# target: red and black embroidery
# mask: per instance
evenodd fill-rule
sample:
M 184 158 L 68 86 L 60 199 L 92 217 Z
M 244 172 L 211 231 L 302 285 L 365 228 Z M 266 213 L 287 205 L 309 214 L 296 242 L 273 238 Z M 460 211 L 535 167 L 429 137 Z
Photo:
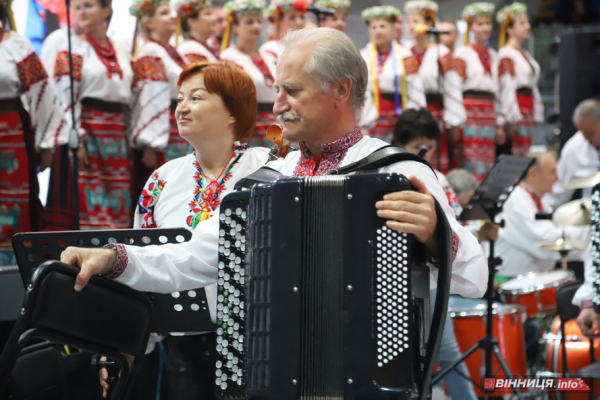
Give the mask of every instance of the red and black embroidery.
M 356 127 L 355 129 L 345 136 L 331 143 L 321 145 L 321 157 L 313 157 L 310 152 L 303 142 L 300 143 L 300 147 L 301 155 L 293 175 L 297 177 L 304 176 L 320 176 L 338 167 L 341 163 L 346 154 L 348 149 L 354 145 L 363 138 L 360 128 Z
M 20 62 L 17 63 L 19 74 L 20 81 L 22 85 L 23 91 L 29 91 L 34 84 L 40 81 L 44 80 L 48 78 L 48 76 L 40 60 L 36 54 L 32 52 Z
M 128 264 L 128 257 L 127 252 L 124 245 L 116 243 L 118 244 L 108 244 L 102 248 L 113 249 L 117 251 L 117 261 L 113 269 L 108 273 L 103 276 L 109 279 L 115 279 L 119 277 L 123 273 L 126 268 Z
M 457 58 L 452 58 L 452 69 L 456 71 L 460 77 L 464 80 L 467 76 L 467 67 L 466 63 L 463 59 Z
M 201 62 L 208 61 L 208 58 L 203 55 L 199 54 L 191 53 L 187 53 L 189 54 L 185 54 L 185 56 L 190 63 Z
M 451 55 L 450 54 L 446 54 L 446 55 L 440 58 L 439 60 L 439 64 L 443 73 L 445 74 L 450 70 L 452 69 L 453 64 L 453 60 Z
M 100 60 L 105 66 L 107 70 L 107 75 L 110 79 L 113 74 L 119 75 L 120 79 L 123 79 L 123 73 L 118 61 L 114 48 L 110 40 L 108 38 L 106 44 L 102 45 L 90 36 L 86 34 L 87 41 L 93 48 L 96 54 Z
M 262 57 L 258 56 L 259 57 L 251 57 L 252 61 L 261 72 L 263 74 L 266 86 L 271 88 L 274 83 L 274 79 L 268 67 Z
M 477 54 L 482 65 L 484 69 L 484 74 L 492 76 L 492 65 L 491 56 L 488 48 L 487 47 L 481 48 L 473 44 L 471 46 L 473 49 Z
M 157 57 L 141 57 L 133 63 L 133 71 L 134 75 L 133 82 L 133 87 L 140 81 L 148 80 L 151 81 L 168 82 L 167 72 L 164 64 L 161 58 Z
M 404 58 L 404 62 L 405 70 L 406 75 L 416 74 L 419 70 L 420 64 L 419 60 L 414 56 L 411 56 Z
M 509 58 L 502 58 L 500 61 L 498 69 L 498 76 L 502 76 L 507 73 L 511 76 L 515 77 L 515 66 L 513 60 Z
M 57 54 L 55 62 L 54 71 L 54 76 L 56 80 L 64 76 L 69 76 L 69 55 L 67 51 L 62 51 Z M 83 59 L 81 55 L 74 54 L 72 55 L 73 71 L 73 79 L 77 82 L 81 80 Z

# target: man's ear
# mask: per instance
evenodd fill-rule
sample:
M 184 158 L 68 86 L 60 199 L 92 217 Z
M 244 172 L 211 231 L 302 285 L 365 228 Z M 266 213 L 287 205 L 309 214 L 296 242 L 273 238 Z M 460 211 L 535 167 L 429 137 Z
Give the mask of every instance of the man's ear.
M 348 100 L 350 96 L 352 88 L 352 81 L 350 77 L 345 77 L 342 81 L 338 82 L 335 89 L 335 93 L 336 99 L 341 100 Z

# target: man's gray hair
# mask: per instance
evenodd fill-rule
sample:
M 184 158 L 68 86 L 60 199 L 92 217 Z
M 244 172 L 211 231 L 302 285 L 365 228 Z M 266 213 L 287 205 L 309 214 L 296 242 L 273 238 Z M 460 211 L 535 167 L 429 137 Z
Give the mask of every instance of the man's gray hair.
M 350 104 L 356 112 L 364 106 L 368 81 L 368 74 L 367 65 L 353 41 L 343 32 L 330 28 L 313 28 L 311 29 L 302 29 L 289 32 L 282 40 L 281 44 L 284 48 L 301 43 L 310 43 L 314 45 L 310 60 L 306 63 L 305 72 L 316 82 L 321 91 L 327 91 L 332 84 L 336 84 L 349 77 L 352 82 L 350 97 Z
M 575 109 L 573 116 L 573 122 L 576 124 L 583 119 L 591 119 L 595 121 L 600 121 L 600 101 L 596 99 L 586 99 L 581 102 Z
M 478 185 L 477 179 L 475 177 L 471 172 L 465 169 L 452 169 L 446 176 L 447 180 L 457 196 L 460 196 L 467 193 L 471 193 L 475 191 Z

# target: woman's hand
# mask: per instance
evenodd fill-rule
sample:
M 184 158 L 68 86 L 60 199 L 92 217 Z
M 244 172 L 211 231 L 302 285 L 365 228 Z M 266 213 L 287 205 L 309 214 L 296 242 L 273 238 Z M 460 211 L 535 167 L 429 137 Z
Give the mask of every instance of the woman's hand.
M 157 165 L 158 161 L 157 150 L 154 149 L 150 147 L 146 147 L 143 152 L 143 157 L 142 155 L 141 163 L 145 166 L 151 169 L 155 169 Z
M 89 166 L 89 162 L 87 152 L 84 146 L 85 145 L 80 145 L 78 151 L 77 155 L 78 167 L 79 172 Z

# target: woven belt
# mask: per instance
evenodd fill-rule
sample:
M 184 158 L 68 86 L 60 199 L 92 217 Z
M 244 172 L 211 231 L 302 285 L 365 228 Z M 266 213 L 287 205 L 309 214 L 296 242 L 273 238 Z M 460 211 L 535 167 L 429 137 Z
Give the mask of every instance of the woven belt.
M 463 97 L 467 97 L 472 98 L 483 100 L 494 101 L 495 98 L 494 93 L 485 91 L 473 90 L 468 90 L 463 93 Z
M 125 105 L 121 103 L 113 102 L 109 102 L 97 99 L 91 98 L 84 98 L 81 102 L 82 108 L 98 111 L 110 113 L 123 113 L 125 110 Z
M 20 98 L 10 98 L 8 99 L 1 99 L 0 102 L 0 114 L 5 114 L 13 112 L 19 112 L 24 110 L 24 108 L 22 102 Z
M 272 113 L 273 111 L 273 103 L 258 103 L 257 110 L 258 113 Z

